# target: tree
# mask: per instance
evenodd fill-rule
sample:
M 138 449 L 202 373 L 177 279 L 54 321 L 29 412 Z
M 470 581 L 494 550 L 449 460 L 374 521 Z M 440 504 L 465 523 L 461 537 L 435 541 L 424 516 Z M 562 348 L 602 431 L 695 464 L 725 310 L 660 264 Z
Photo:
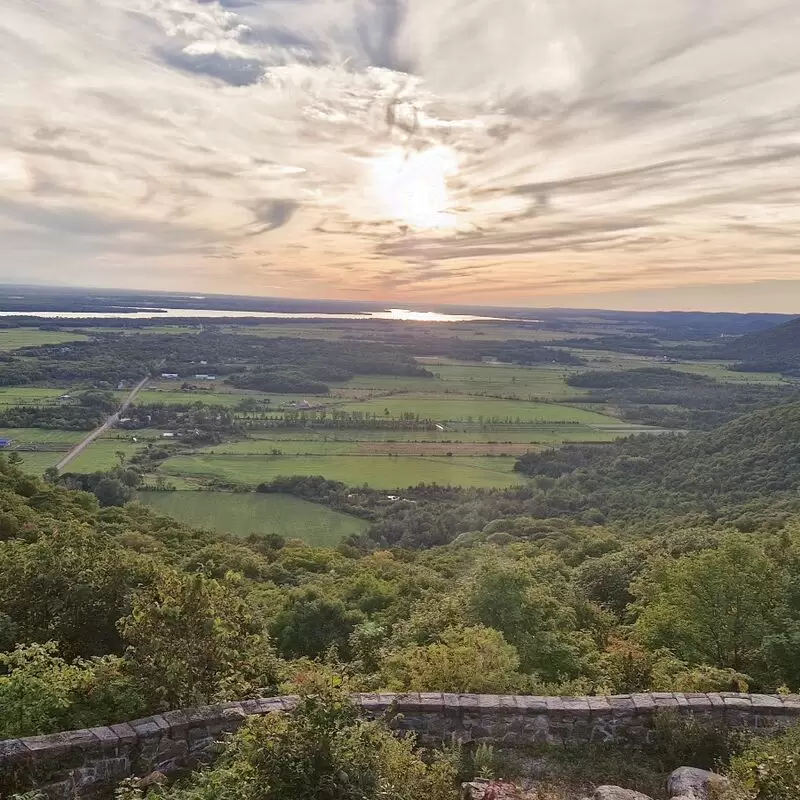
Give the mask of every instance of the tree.
M 508 643 L 500 632 L 481 626 L 448 629 L 443 633 L 439 641 L 428 645 L 413 645 L 388 655 L 384 673 L 390 685 L 399 690 L 492 693 L 512 692 L 520 681 L 518 656 L 515 648 Z
M 16 539 L 0 543 L 0 607 L 13 626 L 15 643 L 58 641 L 62 655 L 67 659 L 122 652 L 123 648 L 116 622 L 129 611 L 129 597 L 132 589 L 150 580 L 152 573 L 152 562 L 147 558 L 127 550 L 110 537 L 63 524 L 61 528 L 32 542 Z
M 113 719 L 132 719 L 144 711 L 141 697 L 125 673 L 123 660 L 115 656 L 96 657 L 89 660 L 78 659 L 70 663 L 59 657 L 56 642 L 17 647 L 13 652 L 0 653 L 0 663 L 5 669 L 5 674 L 0 676 L 0 738 L 14 738 L 94 726 L 106 723 Z
M 313 692 L 305 695 L 291 714 L 276 713 L 250 718 L 234 737 L 222 757 L 212 769 L 194 773 L 188 784 L 161 791 L 158 795 L 170 800 L 348 800 L 456 800 L 454 764 L 440 757 L 425 760 L 415 751 L 412 737 L 395 737 L 383 723 L 364 720 L 344 694 L 330 687 L 316 686 Z
M 633 586 L 634 593 L 638 595 L 641 612 L 636 624 L 636 632 L 645 642 L 654 647 L 666 647 L 691 664 L 703 663 L 753 674 L 762 670 L 764 659 L 763 647 L 766 636 L 775 629 L 775 615 L 784 594 L 785 576 L 779 565 L 770 559 L 758 544 L 738 535 L 726 537 L 718 548 L 682 557 L 667 563 L 658 563 Z
M 164 570 L 153 583 L 135 596 L 130 614 L 119 622 L 120 631 L 130 647 L 127 655 L 134 675 L 153 703 L 161 708 L 176 708 L 244 697 L 276 683 L 276 661 L 268 640 L 252 611 L 229 582 Z
M 355 626 L 361 619 L 360 615 L 348 609 L 340 600 L 324 596 L 318 589 L 309 587 L 294 592 L 290 597 L 287 607 L 278 614 L 271 626 L 271 631 L 281 654 L 286 657 L 296 657 L 300 656 L 319 657 L 334 645 L 341 654 L 347 656 L 349 649 L 349 639 Z
M 100 480 L 95 487 L 93 491 L 98 500 L 103 507 L 116 506 L 122 506 L 132 498 L 134 493 L 130 487 L 126 486 L 123 482 L 115 478 L 107 477 Z

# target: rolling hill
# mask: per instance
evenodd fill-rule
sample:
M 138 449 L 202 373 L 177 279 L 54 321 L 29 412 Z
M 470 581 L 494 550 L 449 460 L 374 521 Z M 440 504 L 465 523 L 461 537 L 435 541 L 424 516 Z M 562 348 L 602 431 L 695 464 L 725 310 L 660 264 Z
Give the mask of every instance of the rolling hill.
M 725 346 L 723 350 L 725 357 L 741 360 L 740 369 L 757 372 L 764 371 L 775 371 L 793 375 L 800 375 L 800 317 L 789 322 L 763 332 L 747 334 Z

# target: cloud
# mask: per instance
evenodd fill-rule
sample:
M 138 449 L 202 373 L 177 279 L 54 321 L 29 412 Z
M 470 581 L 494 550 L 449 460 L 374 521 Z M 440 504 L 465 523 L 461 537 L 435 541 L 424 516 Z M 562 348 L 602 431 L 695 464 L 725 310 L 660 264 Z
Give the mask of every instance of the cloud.
M 350 293 L 454 300 L 488 292 L 498 300 L 547 292 L 692 286 L 709 278 L 736 283 L 798 278 L 797 237 L 800 221 L 800 149 L 795 102 L 800 87 L 799 6 L 794 0 L 641 0 L 356 0 L 5 0 L 0 29 L 0 240 L 7 265 L 3 277 L 173 287 L 200 280 L 203 288 L 341 297 Z

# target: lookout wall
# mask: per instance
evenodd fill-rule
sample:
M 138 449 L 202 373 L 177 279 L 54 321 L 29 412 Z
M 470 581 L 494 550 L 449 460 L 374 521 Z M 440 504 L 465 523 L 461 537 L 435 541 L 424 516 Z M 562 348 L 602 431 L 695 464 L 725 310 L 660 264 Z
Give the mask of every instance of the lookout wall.
M 465 742 L 485 741 L 514 746 L 537 743 L 579 745 L 598 742 L 639 743 L 651 736 L 656 713 L 671 712 L 738 728 L 766 730 L 800 723 L 800 696 L 653 693 L 603 697 L 546 697 L 427 693 L 413 694 L 360 694 L 353 698 L 367 716 L 379 717 L 391 709 L 391 727 L 417 734 L 422 744 L 435 745 L 454 736 Z M 293 697 L 277 697 L 175 711 L 114 725 L 0 742 L 0 797 L 4 798 L 15 792 L 37 787 L 49 800 L 79 800 L 109 797 L 112 788 L 124 778 L 160 772 L 170 777 L 212 762 L 221 749 L 221 741 L 240 726 L 248 716 L 290 711 L 298 700 Z

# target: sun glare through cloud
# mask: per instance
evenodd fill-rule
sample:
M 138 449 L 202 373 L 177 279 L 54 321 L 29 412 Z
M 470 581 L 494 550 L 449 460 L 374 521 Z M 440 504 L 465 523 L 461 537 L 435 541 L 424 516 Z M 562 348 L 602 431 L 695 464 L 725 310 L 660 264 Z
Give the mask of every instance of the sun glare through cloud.
M 396 147 L 374 158 L 371 164 L 371 192 L 378 203 L 378 207 L 392 219 L 403 225 L 422 230 L 444 230 L 456 228 L 458 218 L 451 210 L 448 182 L 457 172 L 457 158 L 453 151 L 443 146 L 439 146 L 419 151 L 408 152 Z

